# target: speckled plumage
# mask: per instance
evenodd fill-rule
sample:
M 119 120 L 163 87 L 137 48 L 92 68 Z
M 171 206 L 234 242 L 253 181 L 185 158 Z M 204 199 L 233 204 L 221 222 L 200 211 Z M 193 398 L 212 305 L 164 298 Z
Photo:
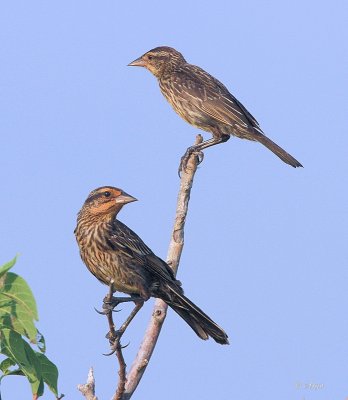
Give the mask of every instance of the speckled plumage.
M 207 339 L 210 335 L 217 343 L 228 344 L 226 333 L 201 310 L 197 306 L 184 296 L 181 284 L 175 277 L 172 270 L 163 260 L 156 256 L 140 237 L 124 224 L 116 219 L 118 213 L 125 203 L 137 200 L 120 189 L 112 187 L 102 187 L 91 192 L 78 215 L 77 224 L 75 231 L 76 239 L 79 246 L 81 258 L 89 270 L 98 280 L 107 285 L 113 280 L 113 290 L 133 295 L 138 295 L 145 301 L 152 297 L 157 297 L 163 300 L 187 322 L 200 338 Z
M 212 133 L 213 138 L 191 148 L 191 152 L 198 151 L 216 144 L 227 141 L 231 135 L 244 139 L 260 142 L 268 148 L 284 162 L 294 167 L 302 166 L 296 159 L 264 135 L 257 121 L 248 111 L 228 90 L 222 83 L 202 69 L 194 65 L 187 63 L 182 54 L 172 48 L 163 46 L 151 50 L 128 65 L 133 66 L 143 66 L 156 76 L 162 93 L 175 110 L 185 121 L 198 128 Z

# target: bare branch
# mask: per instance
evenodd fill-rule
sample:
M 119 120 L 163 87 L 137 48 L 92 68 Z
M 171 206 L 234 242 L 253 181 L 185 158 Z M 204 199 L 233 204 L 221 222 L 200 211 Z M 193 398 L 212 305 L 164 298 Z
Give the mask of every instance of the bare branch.
M 156 299 L 151 319 L 149 323 L 142 343 L 138 351 L 137 355 L 127 376 L 127 380 L 124 393 L 122 400 L 129 400 L 137 387 L 148 364 L 154 349 L 161 330 L 161 328 L 165 319 L 168 306 L 163 300 Z M 186 171 L 182 171 L 180 186 L 177 202 L 176 214 L 170 243 L 167 256 L 167 262 L 173 269 L 176 274 L 184 244 L 184 227 L 188 210 L 189 199 L 194 177 L 199 161 L 199 156 L 192 154 L 188 162 Z M 201 135 L 197 135 L 195 144 L 200 144 L 203 140 Z
M 91 367 L 89 371 L 87 380 L 86 384 L 81 384 L 77 386 L 78 389 L 86 399 L 87 400 L 98 400 L 96 396 L 95 395 L 95 381 L 93 372 L 93 368 Z
M 117 390 L 115 394 L 112 399 L 113 400 L 121 400 L 125 391 L 126 379 L 126 365 L 122 352 L 122 348 L 120 342 L 118 341 L 116 349 L 116 354 L 119 364 L 119 373 L 118 371 L 119 378 Z
M 118 374 L 119 376 L 117 388 L 116 392 L 111 400 L 121 400 L 125 390 L 126 378 L 126 364 L 123 355 L 122 351 L 122 347 L 119 339 L 117 336 L 113 319 L 113 312 L 111 307 L 106 314 L 109 326 L 109 330 L 108 337 L 112 350 L 111 354 L 115 352 L 119 365 L 119 370 Z M 106 297 L 106 301 L 110 303 L 113 297 L 113 285 L 114 281 L 112 280 L 110 281 L 109 292 Z

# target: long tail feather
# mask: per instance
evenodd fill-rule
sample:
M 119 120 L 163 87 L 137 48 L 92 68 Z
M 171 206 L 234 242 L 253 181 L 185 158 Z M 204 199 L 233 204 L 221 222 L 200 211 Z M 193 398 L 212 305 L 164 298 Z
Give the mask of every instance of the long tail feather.
M 265 146 L 281 159 L 284 162 L 290 165 L 295 168 L 298 167 L 303 167 L 301 163 L 279 146 L 266 136 L 262 134 L 255 136 L 255 140 L 256 140 Z
M 206 340 L 210 337 L 214 339 L 217 343 L 224 344 L 229 344 L 227 335 L 222 328 L 221 328 L 208 316 L 197 306 L 184 295 L 170 285 L 167 285 L 171 292 L 170 301 L 167 297 L 163 299 L 174 311 L 182 317 L 201 339 Z

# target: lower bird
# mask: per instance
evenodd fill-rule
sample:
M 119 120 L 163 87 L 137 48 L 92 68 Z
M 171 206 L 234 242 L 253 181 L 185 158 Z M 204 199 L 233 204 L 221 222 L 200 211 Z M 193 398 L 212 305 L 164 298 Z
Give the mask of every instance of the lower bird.
M 132 313 L 123 326 L 122 334 L 130 321 L 148 298 L 155 297 L 164 300 L 175 312 L 180 315 L 201 339 L 205 340 L 211 337 L 219 344 L 228 344 L 228 336 L 221 328 L 198 307 L 184 295 L 181 284 L 175 277 L 173 271 L 165 261 L 155 255 L 139 236 L 116 218 L 119 212 L 125 204 L 136 201 L 134 197 L 115 187 L 107 186 L 92 190 L 78 214 L 77 225 L 74 231 L 80 251 L 81 258 L 89 270 L 97 279 L 111 288 L 112 292 L 118 291 L 131 295 L 128 299 L 137 303 Z
M 128 65 L 144 67 L 150 71 L 157 79 L 162 93 L 174 109 L 185 121 L 194 126 L 205 131 L 211 132 L 213 138 L 188 148 L 181 162 L 179 171 L 186 166 L 190 154 L 200 152 L 206 148 L 227 141 L 232 136 L 259 142 L 268 148 L 284 162 L 293 167 L 302 167 L 301 163 L 265 135 L 261 129 L 258 122 L 248 111 L 228 90 L 221 82 L 199 67 L 188 63 L 180 52 L 170 47 L 163 46 L 152 49 Z

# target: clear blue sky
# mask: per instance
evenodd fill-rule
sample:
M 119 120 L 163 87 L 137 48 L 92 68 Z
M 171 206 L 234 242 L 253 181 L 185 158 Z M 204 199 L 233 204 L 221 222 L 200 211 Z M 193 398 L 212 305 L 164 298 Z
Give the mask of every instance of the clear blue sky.
M 138 233 L 157 254 L 165 259 L 174 213 L 179 181 L 176 172 L 180 157 L 199 131 L 185 123 L 173 112 L 160 93 L 155 79 L 145 70 L 126 67 L 129 62 L 157 45 L 170 45 L 181 51 L 189 62 L 197 64 L 221 80 L 255 116 L 268 136 L 296 157 L 306 168 L 296 170 L 286 165 L 260 144 L 234 139 L 208 150 L 195 179 L 186 231 L 186 243 L 178 275 L 188 295 L 229 333 L 229 347 L 201 341 L 172 311 L 168 316 L 153 359 L 133 399 L 236 399 L 313 400 L 344 399 L 348 396 L 347 249 L 348 236 L 347 111 L 347 1 L 218 1 L 134 2 L 81 1 L 9 1 L 0 4 L 1 60 L 0 64 L 1 194 L 1 263 L 21 253 L 15 271 L 27 279 L 37 297 L 40 319 L 38 326 L 47 339 L 48 355 L 60 367 L 60 390 L 70 399 L 80 398 L 75 385 L 85 382 L 89 366 L 94 365 L 99 399 L 111 398 L 117 377 L 115 358 L 101 355 L 108 351 L 106 321 L 92 309 L 99 306 L 107 290 L 89 274 L 80 260 L 73 233 L 77 212 L 91 189 L 103 185 L 119 186 L 140 200 L 124 209 L 119 218 Z M 123 340 L 132 342 L 123 354 L 130 365 L 152 310 L 152 299 L 137 317 Z M 1 387 L 4 400 L 28 399 L 30 389 L 24 378 L 7 378 Z M 323 384 L 320 390 L 297 388 L 297 384 Z M 127 309 L 115 316 L 120 322 L 126 316 Z

